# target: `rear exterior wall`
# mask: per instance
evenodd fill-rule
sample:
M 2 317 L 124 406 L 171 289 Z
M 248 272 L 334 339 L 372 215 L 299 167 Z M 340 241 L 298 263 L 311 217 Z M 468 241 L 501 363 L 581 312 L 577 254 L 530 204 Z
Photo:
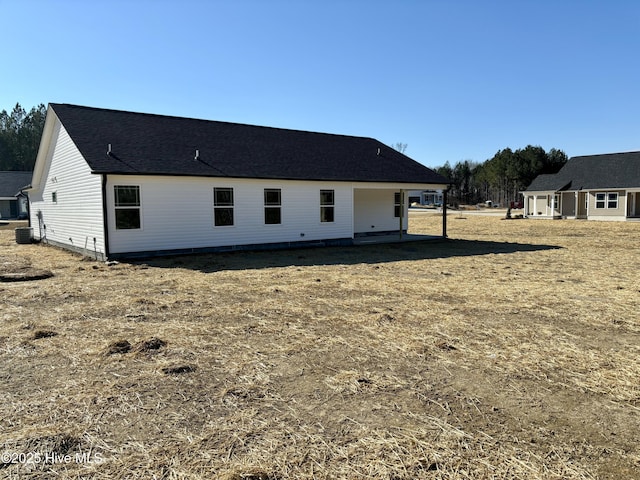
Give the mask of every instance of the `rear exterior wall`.
M 140 252 L 156 252 L 244 245 L 270 244 L 353 238 L 353 188 L 350 182 L 329 182 L 191 177 L 108 175 L 106 192 L 110 253 L 116 254 Z M 116 229 L 114 194 L 114 186 L 138 186 L 140 194 L 140 228 L 128 229 Z M 233 225 L 216 227 L 214 220 L 214 191 L 216 187 L 233 189 Z M 265 224 L 264 189 L 281 189 L 281 224 Z M 321 207 L 320 190 L 334 190 L 334 222 L 322 222 L 320 213 Z

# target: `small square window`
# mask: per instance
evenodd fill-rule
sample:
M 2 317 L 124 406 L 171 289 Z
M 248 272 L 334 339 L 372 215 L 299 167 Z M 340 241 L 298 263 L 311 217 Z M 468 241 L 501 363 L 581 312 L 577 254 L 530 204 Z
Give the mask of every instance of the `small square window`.
M 214 206 L 234 206 L 233 193 L 233 188 L 214 188 Z
M 116 229 L 120 230 L 125 229 L 138 229 L 141 227 L 140 220 L 139 209 L 134 209 L 129 208 L 125 209 L 116 209 L 115 214 L 116 225 Z
M 264 212 L 265 216 L 265 224 L 281 224 L 281 211 L 280 207 L 266 207 Z
M 265 205 L 276 206 L 281 206 L 281 189 L 264 189 L 264 201 Z

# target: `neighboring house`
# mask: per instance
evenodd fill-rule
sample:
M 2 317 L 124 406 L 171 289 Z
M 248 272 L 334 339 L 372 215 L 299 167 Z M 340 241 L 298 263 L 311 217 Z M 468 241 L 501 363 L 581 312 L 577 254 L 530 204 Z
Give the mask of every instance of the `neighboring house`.
M 595 220 L 640 220 L 640 152 L 628 152 L 608 154 L 572 157 L 557 174 L 538 175 L 524 193 L 524 216 L 531 218 L 571 218 Z
M 411 191 L 408 193 L 409 197 L 409 204 L 411 205 L 415 203 L 424 206 L 442 207 L 444 200 L 444 195 L 443 190 L 426 190 L 424 191 Z
M 407 228 L 407 190 L 446 189 L 447 180 L 419 163 L 374 139 L 92 108 L 52 103 L 49 107 L 29 193 L 31 221 L 34 237 L 102 259 L 239 249 L 283 247 L 307 244 L 322 245 L 349 244 L 356 236 L 394 231 L 401 235 Z M 443 219 L 443 237 L 447 232 Z
M 5 219 L 15 219 L 26 218 L 28 205 L 26 195 L 22 193 L 22 189 L 26 188 L 31 182 L 32 172 L 14 171 L 0 171 L 0 218 Z

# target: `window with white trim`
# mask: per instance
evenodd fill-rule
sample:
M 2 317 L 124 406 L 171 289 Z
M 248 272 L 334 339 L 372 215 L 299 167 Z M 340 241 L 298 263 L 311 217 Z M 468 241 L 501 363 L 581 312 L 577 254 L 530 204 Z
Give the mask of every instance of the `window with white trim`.
M 596 193 L 595 209 L 617 209 L 618 207 L 619 196 L 618 192 L 606 192 L 604 193 Z
M 136 185 L 114 185 L 115 224 L 116 230 L 137 229 L 141 229 L 140 200 L 140 187 Z
M 401 213 L 402 204 L 401 197 L 401 193 L 399 192 L 395 192 L 394 195 L 394 216 L 395 218 L 399 218 Z
M 214 187 L 214 226 L 234 226 L 234 205 L 233 188 L 228 188 Z
M 52 194 L 52 203 L 57 203 L 57 191 L 53 191 Z
M 264 220 L 265 224 L 281 224 L 281 189 L 272 189 L 264 189 Z
M 322 223 L 329 222 L 334 222 L 335 196 L 335 190 L 320 190 L 320 218 Z

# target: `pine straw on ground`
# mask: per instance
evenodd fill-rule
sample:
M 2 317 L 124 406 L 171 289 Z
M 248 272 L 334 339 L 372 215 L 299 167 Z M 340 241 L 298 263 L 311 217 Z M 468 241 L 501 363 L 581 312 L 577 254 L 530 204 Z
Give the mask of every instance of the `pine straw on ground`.
M 0 230 L 0 269 L 27 266 L 53 272 L 53 278 L 0 284 L 0 454 L 0 477 L 36 479 L 220 478 L 225 479 L 497 479 L 640 478 L 640 274 L 638 270 L 640 223 L 514 220 L 451 214 L 448 242 L 176 257 L 110 265 L 93 262 L 49 246 L 15 244 L 12 230 Z M 441 216 L 421 213 L 411 217 L 412 233 L 439 231 Z

